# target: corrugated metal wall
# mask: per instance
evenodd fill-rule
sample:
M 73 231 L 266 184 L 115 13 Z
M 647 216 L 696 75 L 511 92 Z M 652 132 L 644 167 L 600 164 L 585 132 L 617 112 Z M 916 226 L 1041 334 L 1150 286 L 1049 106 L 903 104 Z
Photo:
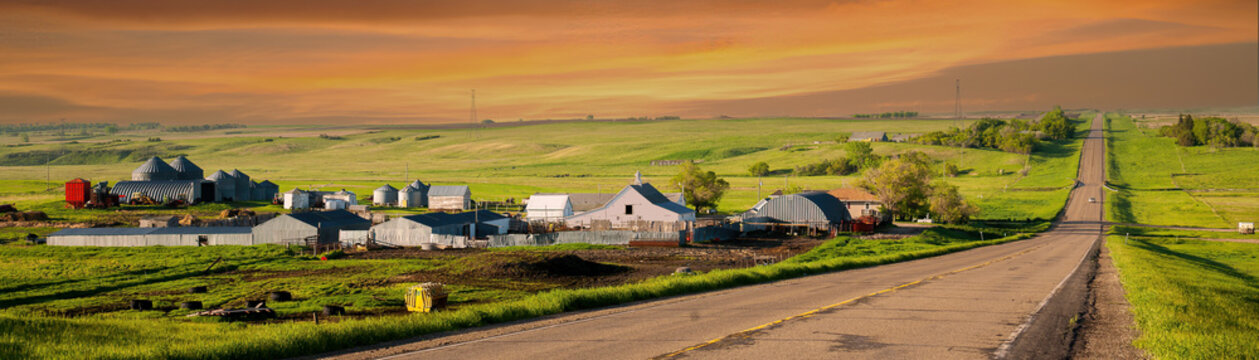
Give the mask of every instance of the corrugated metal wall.
M 684 239 L 684 232 L 639 232 L 614 230 L 612 231 L 575 231 L 535 234 L 517 234 L 495 235 L 489 236 L 489 247 L 526 246 L 544 246 L 558 244 L 580 243 L 589 244 L 616 245 L 626 245 L 633 240 L 668 241 Z

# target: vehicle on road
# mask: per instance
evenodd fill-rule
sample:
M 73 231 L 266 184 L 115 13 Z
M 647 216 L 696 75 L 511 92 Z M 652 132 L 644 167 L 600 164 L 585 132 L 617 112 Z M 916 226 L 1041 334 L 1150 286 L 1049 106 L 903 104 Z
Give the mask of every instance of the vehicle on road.
M 1087 200 L 1091 203 L 1097 203 L 1096 198 L 1092 197 L 1091 197 Z

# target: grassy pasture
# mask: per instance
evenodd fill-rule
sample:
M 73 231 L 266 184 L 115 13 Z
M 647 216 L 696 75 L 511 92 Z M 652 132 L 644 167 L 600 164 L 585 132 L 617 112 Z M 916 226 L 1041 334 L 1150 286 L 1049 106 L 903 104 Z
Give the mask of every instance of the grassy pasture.
M 1185 148 L 1176 145 L 1172 139 L 1158 136 L 1157 129 L 1140 127 L 1129 116 L 1112 113 L 1106 115 L 1109 124 L 1108 159 L 1108 182 L 1118 190 L 1107 202 L 1107 216 L 1111 221 L 1162 225 L 1225 228 L 1236 226 L 1237 221 L 1259 221 L 1259 184 L 1259 177 L 1248 169 L 1259 160 L 1259 149 L 1249 148 L 1216 149 L 1204 146 Z
M 1259 332 L 1259 317 L 1254 316 L 1259 310 L 1259 244 L 1190 240 L 1162 237 L 1132 237 L 1125 245 L 1123 235 L 1111 235 L 1106 242 L 1117 267 L 1141 335 L 1134 343 L 1156 358 L 1177 359 L 1223 359 L 1246 358 L 1259 353 L 1259 342 L 1255 341 Z
M 951 120 L 722 119 L 716 120 L 642 121 L 571 123 L 476 129 L 420 130 L 393 128 L 377 131 L 342 131 L 332 139 L 316 137 L 321 129 L 308 127 L 249 129 L 245 133 L 219 137 L 213 133 L 167 139 L 156 143 L 144 141 L 49 143 L 0 148 L 0 163 L 25 164 L 47 154 L 60 154 L 47 166 L 28 165 L 0 166 L 0 202 L 16 202 L 20 208 L 44 210 L 56 219 L 75 220 L 83 216 L 59 209 L 60 183 L 75 177 L 114 181 L 129 178 L 130 172 L 144 157 L 186 155 L 207 171 L 240 169 L 256 180 L 269 179 L 286 190 L 299 186 L 334 190 L 344 188 L 364 197 L 385 182 L 398 186 L 416 178 L 439 184 L 469 184 L 476 200 L 522 199 L 535 192 L 616 192 L 638 171 L 664 191 L 678 191 L 668 180 L 677 170 L 672 166 L 650 166 L 652 160 L 703 160 L 701 166 L 726 178 L 733 186 L 717 208 L 722 213 L 742 212 L 756 202 L 760 182 L 762 196 L 791 183 L 806 189 L 826 190 L 856 183 L 856 176 L 786 176 L 794 167 L 846 155 L 841 145 L 833 143 L 838 136 L 857 131 L 913 129 L 922 132 L 945 129 L 956 123 Z M 1048 143 L 1029 157 L 997 151 L 879 142 L 873 147 L 878 154 L 889 155 L 914 150 L 925 152 L 941 165 L 960 162 L 965 175 L 948 179 L 984 211 L 978 217 L 994 219 L 1052 217 L 1065 199 L 1078 159 L 1078 141 L 1060 144 Z M 768 162 L 776 175 L 760 179 L 747 175 L 747 167 L 759 161 Z M 1018 173 L 1027 165 L 1029 173 L 1025 178 Z M 51 187 L 42 180 L 47 176 L 54 180 Z M 416 140 L 429 135 L 437 138 Z

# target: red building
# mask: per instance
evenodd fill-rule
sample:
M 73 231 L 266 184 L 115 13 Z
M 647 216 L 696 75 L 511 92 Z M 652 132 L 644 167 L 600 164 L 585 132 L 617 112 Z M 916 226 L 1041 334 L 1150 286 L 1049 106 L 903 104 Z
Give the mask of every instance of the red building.
M 91 182 L 80 178 L 77 178 L 66 183 L 65 188 L 66 195 L 65 200 L 67 204 L 67 207 L 78 209 L 85 207 L 87 202 L 91 199 Z

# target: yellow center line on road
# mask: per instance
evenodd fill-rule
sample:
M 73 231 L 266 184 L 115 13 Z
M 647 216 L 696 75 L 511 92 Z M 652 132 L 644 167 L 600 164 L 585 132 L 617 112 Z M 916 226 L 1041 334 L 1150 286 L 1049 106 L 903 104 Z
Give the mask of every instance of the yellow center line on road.
M 664 359 L 673 358 L 688 352 L 706 347 L 728 339 L 739 337 L 744 339 L 756 332 L 791 320 L 809 318 L 821 312 L 832 309 L 864 299 L 891 292 L 919 284 L 926 281 L 935 280 L 947 276 L 979 268 L 1010 259 L 1037 250 L 1049 244 L 1043 244 L 1010 255 L 954 270 L 938 274 L 853 298 L 774 321 L 724 336 L 674 352 L 658 356 L 652 359 Z

